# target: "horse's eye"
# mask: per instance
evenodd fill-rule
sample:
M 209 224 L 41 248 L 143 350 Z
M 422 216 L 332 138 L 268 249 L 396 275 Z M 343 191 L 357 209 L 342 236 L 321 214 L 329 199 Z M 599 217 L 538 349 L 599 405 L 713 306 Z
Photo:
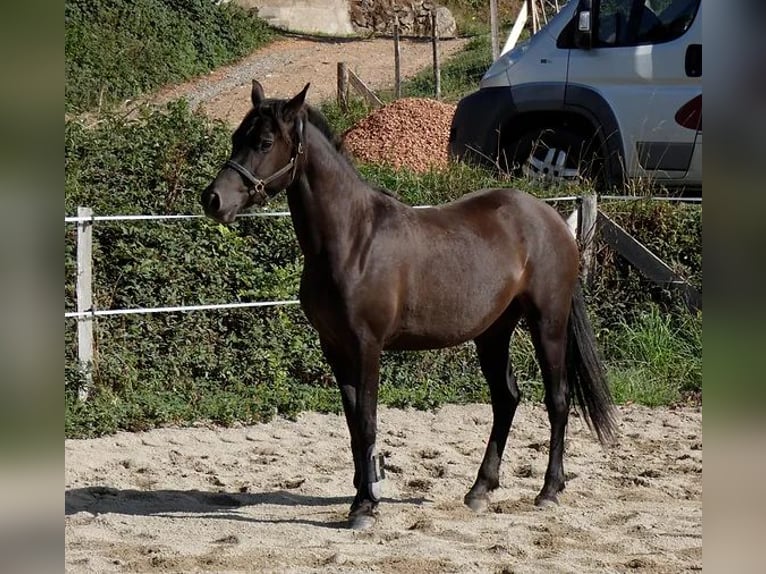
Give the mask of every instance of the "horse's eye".
M 260 144 L 260 151 L 265 152 L 266 152 L 272 148 L 273 144 L 273 140 L 262 140 Z

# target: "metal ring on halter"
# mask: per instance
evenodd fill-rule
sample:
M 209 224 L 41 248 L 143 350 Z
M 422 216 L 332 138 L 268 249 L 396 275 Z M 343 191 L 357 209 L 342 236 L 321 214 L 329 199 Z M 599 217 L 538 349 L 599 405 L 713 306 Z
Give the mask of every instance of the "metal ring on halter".
M 249 191 L 250 198 L 255 197 L 262 206 L 267 203 L 270 198 L 268 194 L 265 189 L 265 184 L 263 180 L 258 180 L 254 185 Z

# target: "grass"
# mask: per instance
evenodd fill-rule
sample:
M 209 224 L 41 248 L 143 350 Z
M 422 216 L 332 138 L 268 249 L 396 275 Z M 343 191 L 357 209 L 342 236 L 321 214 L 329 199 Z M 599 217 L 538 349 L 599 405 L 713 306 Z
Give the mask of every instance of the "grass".
M 341 413 L 339 393 L 332 384 L 306 384 L 282 376 L 262 384 L 210 385 L 188 393 L 173 386 L 138 385 L 118 391 L 107 387 L 98 387 L 87 402 L 79 402 L 73 393 L 66 393 L 65 435 L 69 437 L 91 437 L 121 430 L 137 431 L 170 424 L 186 424 L 207 420 L 225 426 L 236 422 L 251 423 L 267 421 L 277 415 L 293 418 L 303 411 Z M 631 321 L 627 321 L 601 344 L 612 392 L 617 403 L 635 403 L 653 407 L 677 404 L 689 396 L 700 398 L 702 387 L 702 316 L 679 313 L 669 317 L 654 306 Z M 442 405 L 489 401 L 488 388 L 480 374 L 473 346 L 469 343 L 452 349 L 418 353 L 418 367 L 414 370 L 406 364 L 409 353 L 393 352 L 383 354 L 379 403 L 398 408 L 434 409 Z M 543 396 L 543 388 L 530 339 L 526 331 L 518 329 L 512 348 L 512 361 L 525 401 L 541 401 Z
M 689 314 L 682 311 L 673 315 L 661 312 L 658 307 L 652 306 L 630 322 L 626 321 L 614 332 L 606 343 L 609 358 L 608 371 L 614 396 L 618 402 L 634 402 L 650 406 L 668 405 L 679 402 L 687 395 L 696 395 L 702 392 L 702 316 Z

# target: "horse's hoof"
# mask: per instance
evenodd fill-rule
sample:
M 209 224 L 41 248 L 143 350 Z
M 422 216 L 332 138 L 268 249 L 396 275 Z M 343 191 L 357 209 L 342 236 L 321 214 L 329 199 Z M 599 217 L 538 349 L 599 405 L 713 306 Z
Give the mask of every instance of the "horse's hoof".
M 375 524 L 377 520 L 375 516 L 368 514 L 357 514 L 349 517 L 349 529 L 357 531 L 365 531 L 371 529 Z
M 559 505 L 558 498 L 554 495 L 552 496 L 540 496 L 536 497 L 535 502 L 535 506 L 542 509 L 545 508 L 555 507 Z
M 483 513 L 487 511 L 489 507 L 489 497 L 485 495 L 483 496 L 469 496 L 467 495 L 464 499 L 464 503 L 472 510 L 477 513 Z

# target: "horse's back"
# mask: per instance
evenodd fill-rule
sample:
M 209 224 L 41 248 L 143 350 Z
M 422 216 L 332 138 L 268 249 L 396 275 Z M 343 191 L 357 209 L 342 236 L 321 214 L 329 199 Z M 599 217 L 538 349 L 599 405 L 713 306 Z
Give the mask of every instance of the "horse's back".
M 554 238 L 557 242 L 570 243 L 569 247 L 576 245 L 562 217 L 549 205 L 540 199 L 520 190 L 511 188 L 486 188 L 471 192 L 452 202 L 434 208 L 429 215 L 435 222 L 441 219 L 447 224 L 466 225 L 479 229 L 484 235 L 494 228 L 500 228 L 513 231 L 513 239 L 527 243 L 535 237 L 539 237 L 546 241 Z
M 451 345 L 476 337 L 498 318 L 514 298 L 526 292 L 530 283 L 546 278 L 537 270 L 548 269 L 556 275 L 556 267 L 571 268 L 573 242 L 560 215 L 549 206 L 521 191 L 509 189 L 485 189 L 470 193 L 453 202 L 432 208 L 416 209 L 400 206 L 387 213 L 378 229 L 378 239 L 372 243 L 366 271 L 368 292 L 375 294 L 375 305 L 379 307 L 382 301 L 390 301 L 390 309 L 395 309 L 389 348 L 429 348 Z
M 435 209 L 432 217 L 458 229 L 465 229 L 464 233 L 476 238 L 468 255 L 487 261 L 498 268 L 503 267 L 509 272 L 517 292 L 543 296 L 553 288 L 567 294 L 574 287 L 579 271 L 579 251 L 575 240 L 564 219 L 552 206 L 540 199 L 520 190 L 509 188 L 488 188 L 475 191 L 465 195 L 457 200 Z M 459 236 L 461 231 L 453 231 Z

